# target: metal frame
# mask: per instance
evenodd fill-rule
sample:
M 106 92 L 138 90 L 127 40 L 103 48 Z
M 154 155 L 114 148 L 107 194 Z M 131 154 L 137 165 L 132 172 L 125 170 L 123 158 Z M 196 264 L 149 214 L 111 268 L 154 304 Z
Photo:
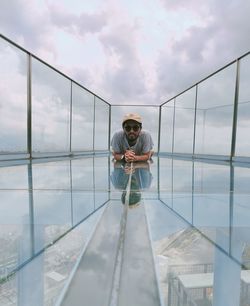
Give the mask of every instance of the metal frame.
M 93 153 L 95 150 L 95 128 L 96 116 L 96 112 L 95 114 L 96 110 L 96 98 L 94 95 L 94 105 L 93 120 Z
M 108 151 L 110 151 L 111 136 L 111 114 L 112 116 L 111 110 L 111 106 L 109 106 L 109 124 L 108 131 L 109 129 L 108 142 Z
M 158 104 L 111 104 L 112 107 L 159 107 L 162 105 Z
M 195 152 L 195 146 L 196 130 L 196 121 L 197 105 L 198 90 L 198 86 L 196 85 L 195 101 L 194 118 L 193 134 L 193 151 L 192 153 L 194 156 Z
M 73 85 L 71 81 L 70 92 L 70 130 L 69 149 L 71 155 L 72 153 L 72 115 L 73 99 Z
M 234 102 L 233 121 L 232 131 L 231 146 L 231 160 L 232 162 L 232 158 L 235 156 L 236 138 L 237 124 L 238 106 L 239 88 L 240 69 L 240 62 L 241 61 L 237 60 L 236 72 L 235 91 Z
M 161 133 L 161 120 L 162 108 L 163 107 L 159 106 L 159 114 L 158 129 L 158 154 L 160 151 L 160 147 Z
M 30 159 L 31 157 L 32 159 L 32 101 L 32 86 L 31 88 L 32 80 L 32 59 L 30 54 L 27 54 L 27 147 Z
M 29 191 L 28 189 L 29 195 L 29 212 L 30 238 L 30 253 L 31 257 L 33 257 L 35 253 L 35 228 L 34 205 L 33 186 L 33 176 L 32 165 L 30 162 L 27 166 L 28 178 L 28 185 Z
M 172 138 L 172 152 L 170 153 L 174 154 L 174 143 L 175 137 L 174 139 L 175 133 L 175 103 L 176 99 L 174 97 L 173 101 L 174 105 L 173 118 L 173 122 L 171 123 L 173 123 Z

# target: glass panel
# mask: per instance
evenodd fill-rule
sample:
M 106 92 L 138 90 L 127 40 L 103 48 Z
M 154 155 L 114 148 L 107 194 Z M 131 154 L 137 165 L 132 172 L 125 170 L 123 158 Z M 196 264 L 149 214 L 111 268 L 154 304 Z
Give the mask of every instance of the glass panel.
M 93 140 L 94 118 L 94 95 L 85 90 L 79 86 L 73 83 L 72 86 L 72 151 L 93 151 Z
M 86 157 L 88 158 L 73 160 L 71 161 L 72 177 L 72 190 L 73 188 L 72 196 L 73 218 L 73 226 L 79 222 L 94 211 L 95 205 L 94 200 L 95 202 L 94 195 L 94 161 L 93 157 Z
M 107 191 L 107 190 L 111 189 L 109 187 L 109 157 L 96 157 L 94 160 L 94 174 L 95 200 L 95 209 L 102 205 L 109 199 L 109 195 Z
M 0 85 L 0 153 L 9 153 L 18 152 L 23 153 L 27 152 L 27 54 L 17 48 L 12 46 L 4 40 L 0 38 L 0 76 L 1 80 Z
M 19 189 L 21 190 L 28 189 L 28 175 L 27 168 L 29 168 L 29 166 L 25 165 L 18 165 L 20 166 L 0 167 L 0 189 L 7 190 L 11 189 L 9 190 Z
M 240 61 L 240 79 L 239 88 L 238 111 L 237 131 L 236 144 L 236 151 L 235 155 L 249 157 L 250 155 L 249 135 L 250 127 L 249 115 L 250 113 L 250 88 L 249 84 L 250 80 L 250 71 L 249 73 L 250 65 L 250 56 L 247 56 Z
M 139 261 L 152 263 L 145 254 L 153 251 L 163 305 L 183 305 L 187 306 L 216 305 L 219 300 L 224 302 L 220 305 L 241 306 L 248 306 L 250 297 L 249 287 L 250 265 L 250 222 L 250 198 L 249 194 L 250 172 L 249 164 L 243 163 L 233 166 L 229 163 L 217 163 L 167 158 L 160 157 L 158 162 L 151 164 L 153 179 L 158 182 L 159 192 L 154 199 L 148 197 L 147 190 L 149 184 L 135 184 L 133 177 L 138 176 L 143 183 L 143 173 L 146 168 L 136 168 L 131 179 L 131 190 L 140 190 L 143 205 L 137 205 L 126 210 L 125 231 L 120 233 L 129 239 L 120 239 L 127 266 L 132 267 Z M 0 270 L 1 288 L 0 305 L 31 305 L 60 305 L 61 298 L 75 271 L 92 276 L 92 271 L 103 265 L 103 251 L 109 250 L 114 256 L 107 256 L 110 265 L 116 263 L 117 256 L 113 242 L 118 241 L 121 221 L 124 216 L 121 211 L 124 207 L 121 203 L 122 184 L 118 199 L 108 203 L 105 210 L 94 211 L 109 195 L 110 166 L 112 172 L 119 163 L 112 163 L 107 155 L 103 156 L 66 159 L 46 163 L 0 167 L 0 239 L 1 243 Z M 144 300 L 137 302 L 142 295 L 151 298 L 159 295 L 149 293 L 155 280 L 154 276 L 142 265 L 136 273 L 136 283 L 132 289 L 137 301 L 128 305 L 145 305 Z M 109 232 L 101 230 L 101 235 L 95 236 L 104 217 L 111 226 Z M 138 274 L 142 280 L 142 275 L 146 275 L 148 287 L 141 288 Z M 122 265 L 120 270 L 124 281 L 129 270 Z M 80 260 L 86 260 L 87 264 L 85 269 L 78 265 Z M 89 241 L 96 246 L 95 251 L 89 249 Z M 83 304 L 89 305 L 85 294 L 82 300 Z M 95 290 L 90 294 L 101 294 Z M 103 248 L 103 241 L 109 242 Z M 126 174 L 126 168 L 120 168 Z M 149 244 L 144 244 L 146 237 Z M 142 274 L 137 273 L 142 268 Z M 82 288 L 81 281 L 78 287 Z M 91 217 L 85 218 L 93 213 Z
M 196 127 L 195 150 L 196 154 L 230 155 L 231 151 L 231 142 L 234 102 L 235 80 L 235 76 L 236 66 L 233 64 L 198 85 L 197 109 L 196 118 Z
M 69 152 L 70 113 L 70 104 L 71 88 L 70 81 L 52 69 L 37 60 L 33 59 L 32 64 L 32 144 L 34 152 Z
M 175 101 L 175 110 L 174 133 L 174 153 L 188 153 L 193 154 L 193 142 L 194 126 L 195 106 L 196 86 L 176 98 Z
M 147 199 L 159 199 L 159 177 L 160 173 L 158 173 L 159 166 L 158 163 L 158 158 L 153 158 L 147 163 L 142 163 L 141 167 L 138 165 L 135 166 L 135 169 L 139 174 L 141 185 L 140 187 L 143 192 L 143 193 Z
M 72 227 L 86 218 L 109 199 L 109 156 L 97 158 L 96 162 L 93 161 L 93 157 L 87 157 L 80 159 L 51 161 L 26 165 L 0 167 L 0 194 L 1 198 L 0 213 L 0 239 L 1 243 L 0 270 L 0 279 L 13 271 L 17 266 L 22 264 L 44 248 L 52 243 Z
M 44 246 L 51 243 L 62 235 L 71 228 L 72 224 L 71 192 L 62 190 L 61 191 L 55 190 L 50 191 L 44 190 L 33 190 L 34 212 L 34 219 L 35 251 L 37 252 L 41 250 Z
M 31 244 L 31 236 L 29 233 L 32 221 L 30 217 L 31 213 L 29 188 L 28 181 L 28 165 L 18 165 L 20 166 L 0 167 L 0 239 L 1 243 L 0 254 L 0 279 L 1 281 L 20 264 L 21 264 L 30 257 L 32 251 Z M 21 244 L 23 248 L 21 253 Z
M 154 146 L 154 152 L 158 151 L 158 139 L 159 117 L 159 107 L 154 107 L 143 105 L 145 106 L 112 106 L 111 117 L 111 140 L 113 135 L 116 131 L 123 129 L 122 128 L 122 121 L 124 116 L 128 113 L 135 113 L 139 114 L 142 118 L 142 126 L 143 130 L 147 130 L 151 135 L 153 140 Z
M 1 242 L 0 259 L 1 268 L 0 271 L 0 280 L 3 276 L 8 275 L 9 271 L 13 271 L 19 264 L 21 264 L 31 256 L 32 247 L 31 246 L 32 241 L 31 240 L 30 230 L 32 226 L 31 208 L 29 204 L 29 198 L 30 198 L 28 190 L 1 190 L 0 191 L 1 200 L 0 211 L 0 238 Z
M 35 164 L 32 165 L 33 189 L 53 190 L 57 189 L 62 190 L 70 190 L 71 187 L 70 182 L 71 182 L 70 177 L 70 166 L 69 161 L 59 161 L 55 162 L 51 162 Z
M 94 146 L 95 150 L 109 150 L 108 139 L 109 141 L 109 105 L 104 102 L 100 99 L 96 97 L 95 100 L 95 127 Z
M 65 161 L 60 161 L 35 164 L 32 165 L 33 194 L 34 214 L 34 219 L 35 251 L 37 252 L 47 245 L 55 240 L 72 226 L 71 195 L 71 188 L 70 165 L 69 160 Z M 58 214 L 59 210 L 61 214 Z
M 72 160 L 71 163 L 72 183 L 72 189 L 74 190 L 93 191 L 94 189 L 94 158 L 92 157 L 85 157 L 84 159 L 80 159 Z
M 238 243 L 238 246 L 242 251 L 243 249 L 242 256 L 243 265 L 250 269 L 249 253 L 250 247 L 250 221 L 250 195 L 249 193 L 250 175 L 249 163 L 247 167 L 234 167 L 234 189 L 233 198 L 232 221 L 232 225 L 233 229 L 232 234 L 232 243 Z M 232 249 L 232 256 L 238 256 L 236 250 Z
M 184 218 L 188 222 L 192 223 L 193 215 L 192 193 L 193 183 L 193 165 L 192 161 L 176 160 L 174 158 L 173 163 L 173 200 L 172 198 L 173 204 L 173 209 Z
M 249 266 L 241 266 L 239 259 L 245 244 L 235 240 L 232 246 L 238 253 L 237 257 L 232 258 L 232 256 L 219 247 L 198 230 L 194 227 L 189 227 L 170 210 L 168 210 L 156 201 L 146 202 L 145 205 L 147 207 L 150 231 L 152 239 L 152 246 L 155 253 L 159 284 L 161 290 L 163 303 L 164 305 L 183 306 L 206 306 L 216 305 L 247 306 L 249 301 Z M 224 240 L 228 240 L 228 236 L 222 231 L 216 231 L 216 242 L 222 244 Z
M 77 266 L 79 258 L 82 256 L 82 251 L 86 246 L 100 217 L 102 210 L 99 210 L 78 226 L 64 236 L 54 244 L 50 245 L 46 250 L 34 258 L 27 264 L 22 267 L 19 271 L 7 279 L 1 278 L 1 293 L 5 293 L 0 295 L 0 305 L 10 306 L 13 305 L 54 305 L 59 304 L 57 300 L 61 297 L 61 293 L 63 289 L 67 284 L 72 274 L 72 270 Z
M 161 126 L 160 145 L 160 151 L 163 152 L 168 152 L 172 153 L 173 137 L 173 128 L 174 108 L 174 99 L 166 104 L 162 107 L 161 120 Z
M 173 187 L 173 159 L 171 158 L 160 158 L 159 161 L 159 188 L 159 194 L 160 200 L 162 200 L 167 206 L 172 207 Z
M 230 212 L 230 167 L 227 165 L 199 163 L 194 163 L 194 177 L 193 216 L 193 225 L 213 241 L 226 251 L 228 252 L 229 248 Z M 216 239 L 218 232 L 223 232 L 224 237 L 222 241 Z

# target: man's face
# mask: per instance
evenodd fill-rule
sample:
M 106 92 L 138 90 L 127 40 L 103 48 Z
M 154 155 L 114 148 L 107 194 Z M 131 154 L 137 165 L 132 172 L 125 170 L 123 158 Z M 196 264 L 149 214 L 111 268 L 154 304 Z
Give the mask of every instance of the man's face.
M 135 121 L 131 120 L 127 120 L 129 121 L 126 121 L 123 128 L 126 135 L 127 139 L 132 141 L 137 139 L 139 135 L 141 130 L 140 125 L 140 124 Z

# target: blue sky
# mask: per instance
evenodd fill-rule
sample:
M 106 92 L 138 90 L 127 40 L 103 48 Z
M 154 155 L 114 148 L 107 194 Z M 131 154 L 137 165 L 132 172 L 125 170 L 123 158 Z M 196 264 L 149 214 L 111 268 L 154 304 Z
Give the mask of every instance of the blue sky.
M 205 1 L 193 0 L 151 0 L 109 0 L 105 1 L 97 0 L 88 1 L 72 0 L 55 1 L 49 0 L 3 0 L 0 4 L 0 32 L 59 69 L 111 103 L 118 104 L 158 104 L 163 102 L 224 65 L 250 50 L 250 42 L 249 38 L 250 24 L 248 20 L 250 8 L 250 2 L 241 0 L 209 0 Z

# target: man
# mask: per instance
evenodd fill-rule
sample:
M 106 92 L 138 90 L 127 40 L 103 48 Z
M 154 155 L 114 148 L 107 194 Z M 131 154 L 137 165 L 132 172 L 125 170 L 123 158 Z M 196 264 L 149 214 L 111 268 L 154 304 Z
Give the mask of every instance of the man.
M 142 121 L 141 117 L 137 114 L 130 113 L 130 114 L 125 115 L 122 122 L 122 126 L 123 130 L 116 132 L 113 137 L 111 143 L 111 147 L 112 145 L 114 159 L 118 161 L 123 160 L 129 162 L 146 161 L 150 159 L 153 153 L 152 149 L 153 147 L 153 142 L 150 134 L 146 131 L 142 131 Z

